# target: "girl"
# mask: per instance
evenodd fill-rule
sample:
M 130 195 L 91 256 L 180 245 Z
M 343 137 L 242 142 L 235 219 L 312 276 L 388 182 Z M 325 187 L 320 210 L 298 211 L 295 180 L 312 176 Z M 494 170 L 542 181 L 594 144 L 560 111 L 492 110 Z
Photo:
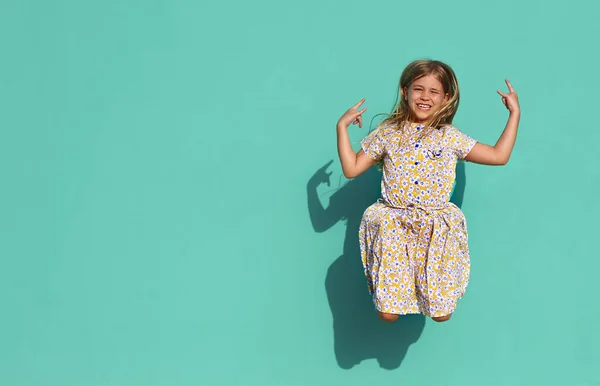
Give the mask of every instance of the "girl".
M 470 276 L 470 259 L 466 221 L 461 210 L 449 200 L 455 177 L 455 167 L 458 159 L 486 165 L 505 165 L 508 161 L 515 143 L 520 116 L 520 108 L 517 95 L 507 79 L 508 93 L 498 92 L 510 113 L 505 129 L 495 145 L 490 146 L 476 141 L 451 125 L 459 104 L 459 89 L 455 74 L 449 66 L 439 61 L 421 60 L 409 64 L 401 75 L 398 93 L 400 101 L 388 118 L 362 140 L 360 152 L 355 153 L 350 144 L 347 128 L 352 124 L 362 125 L 362 115 L 367 109 L 358 110 L 365 98 L 344 113 L 337 123 L 337 147 L 344 175 L 348 178 L 355 178 L 376 163 L 382 164 L 381 198 L 364 212 L 359 232 L 362 261 L 370 293 L 380 318 L 389 322 L 395 321 L 399 315 L 421 313 L 439 322 L 449 320 L 459 299 L 464 295 Z

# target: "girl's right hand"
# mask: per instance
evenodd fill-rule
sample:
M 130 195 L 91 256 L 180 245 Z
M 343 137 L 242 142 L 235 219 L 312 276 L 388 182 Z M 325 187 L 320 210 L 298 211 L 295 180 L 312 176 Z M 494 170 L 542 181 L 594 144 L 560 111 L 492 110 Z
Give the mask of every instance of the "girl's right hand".
M 368 108 L 364 108 L 358 112 L 358 108 L 364 103 L 365 99 L 364 97 L 363 99 L 346 111 L 342 117 L 338 120 L 337 126 L 338 128 L 343 127 L 341 128 L 346 128 L 350 126 L 350 124 L 358 124 L 361 129 L 362 127 L 362 115 Z

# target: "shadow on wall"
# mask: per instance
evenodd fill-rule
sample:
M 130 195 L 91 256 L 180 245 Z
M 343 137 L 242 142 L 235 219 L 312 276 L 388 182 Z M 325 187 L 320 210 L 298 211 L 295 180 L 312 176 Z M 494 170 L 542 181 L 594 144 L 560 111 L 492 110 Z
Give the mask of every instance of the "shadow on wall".
M 327 208 L 322 205 L 317 192 L 317 187 L 323 183 L 330 183 L 327 169 L 333 161 L 330 161 L 313 175 L 308 182 L 307 187 L 309 213 L 314 230 L 319 233 L 327 230 L 341 220 L 346 220 L 347 225 L 342 257 L 338 257 L 328 269 L 325 285 L 329 303 L 333 318 L 334 338 L 334 350 L 338 365 L 344 369 L 350 369 L 366 359 L 376 359 L 381 367 L 390 370 L 399 367 L 410 346 L 418 340 L 425 326 L 425 317 L 421 315 L 408 315 L 400 317 L 396 323 L 385 323 L 379 319 L 368 291 L 361 260 L 358 236 L 358 230 L 364 211 L 380 197 L 381 173 L 374 166 L 360 176 L 352 180 L 338 190 L 331 196 Z M 451 201 L 461 208 L 466 182 L 464 162 L 458 162 L 456 183 Z

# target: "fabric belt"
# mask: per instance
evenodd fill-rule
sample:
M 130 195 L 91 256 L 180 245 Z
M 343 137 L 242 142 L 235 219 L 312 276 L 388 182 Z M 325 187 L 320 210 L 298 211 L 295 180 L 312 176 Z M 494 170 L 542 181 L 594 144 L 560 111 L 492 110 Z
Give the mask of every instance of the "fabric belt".
M 442 210 L 447 209 L 449 205 L 447 204 L 443 206 L 434 207 L 420 206 L 422 205 L 413 204 L 409 204 L 400 206 L 396 205 L 393 205 L 385 201 L 384 199 L 380 198 L 377 202 L 384 204 L 384 205 L 394 209 L 405 209 L 409 210 L 418 209 L 425 211 L 425 212 Z

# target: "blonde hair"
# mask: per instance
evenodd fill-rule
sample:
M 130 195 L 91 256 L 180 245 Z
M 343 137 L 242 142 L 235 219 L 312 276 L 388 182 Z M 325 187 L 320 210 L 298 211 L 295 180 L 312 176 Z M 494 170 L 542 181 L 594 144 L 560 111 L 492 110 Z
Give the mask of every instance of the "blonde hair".
M 424 130 L 422 130 L 421 138 L 427 135 L 433 130 L 445 125 L 450 125 L 458 109 L 460 97 L 459 88 L 456 76 L 454 72 L 450 66 L 440 61 L 432 60 L 417 60 L 409 64 L 402 73 L 400 79 L 396 99 L 392 113 L 385 115 L 389 116 L 381 123 L 381 127 L 391 124 L 397 126 L 398 129 L 403 131 L 406 123 L 414 121 L 416 117 L 414 115 L 408 104 L 405 90 L 408 90 L 414 81 L 424 76 L 433 75 L 442 85 L 444 94 L 448 97 L 447 101 L 443 104 L 439 111 L 434 114 L 428 121 Z

